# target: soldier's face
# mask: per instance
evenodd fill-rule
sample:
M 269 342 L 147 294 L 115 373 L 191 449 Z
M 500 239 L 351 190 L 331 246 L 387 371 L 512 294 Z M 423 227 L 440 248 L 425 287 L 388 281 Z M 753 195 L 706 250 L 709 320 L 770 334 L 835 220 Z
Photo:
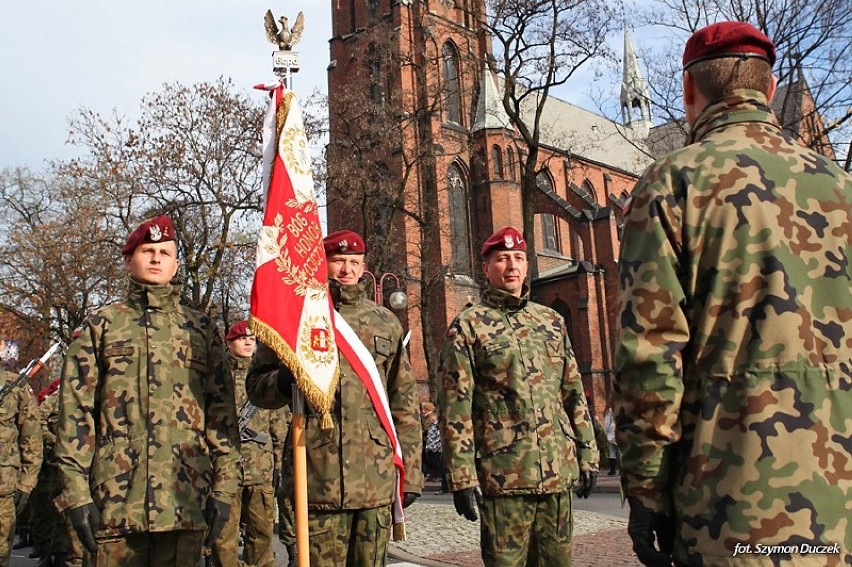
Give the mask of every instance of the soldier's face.
M 254 352 L 256 343 L 256 339 L 254 335 L 249 336 L 241 336 L 231 341 L 226 342 L 230 352 L 234 357 L 245 358 L 251 358 Z
M 517 250 L 513 251 L 502 251 L 498 250 L 492 252 L 482 264 L 483 270 L 491 286 L 508 292 L 520 298 L 528 267 L 526 252 Z
M 333 254 L 328 259 L 328 277 L 346 285 L 357 283 L 365 271 L 364 254 Z
M 131 278 L 143 284 L 158 285 L 168 284 L 176 274 L 178 267 L 176 244 L 172 241 L 157 243 L 146 243 L 139 245 L 131 255 L 124 258 L 126 268 Z

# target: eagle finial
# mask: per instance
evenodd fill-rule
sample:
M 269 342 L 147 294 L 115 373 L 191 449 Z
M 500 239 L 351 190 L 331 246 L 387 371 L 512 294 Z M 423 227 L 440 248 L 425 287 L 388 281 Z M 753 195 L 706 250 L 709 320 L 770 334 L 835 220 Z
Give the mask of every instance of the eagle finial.
M 288 19 L 285 15 L 279 18 L 281 28 L 279 29 L 271 10 L 267 10 L 264 20 L 267 38 L 272 44 L 277 44 L 280 50 L 290 51 L 300 41 L 304 27 L 304 14 L 300 11 L 297 16 L 295 22 L 292 27 L 288 27 Z

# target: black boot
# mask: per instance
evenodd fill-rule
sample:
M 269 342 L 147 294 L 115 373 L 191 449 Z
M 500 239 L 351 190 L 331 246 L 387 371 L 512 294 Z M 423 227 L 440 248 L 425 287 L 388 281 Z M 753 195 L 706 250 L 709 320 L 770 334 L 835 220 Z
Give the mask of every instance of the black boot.
M 610 460 L 610 468 L 607 474 L 609 476 L 614 476 L 616 473 L 616 464 L 614 460 Z
M 284 544 L 288 555 L 288 567 L 297 567 L 297 549 L 295 544 Z

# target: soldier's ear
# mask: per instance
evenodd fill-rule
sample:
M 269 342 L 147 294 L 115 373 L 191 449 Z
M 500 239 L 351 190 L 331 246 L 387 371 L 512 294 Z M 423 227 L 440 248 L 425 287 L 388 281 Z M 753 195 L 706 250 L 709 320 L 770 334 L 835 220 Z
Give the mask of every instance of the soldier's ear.
M 768 92 L 766 93 L 767 97 L 767 101 L 771 103 L 775 94 L 777 86 L 777 77 L 772 73 L 770 83 L 768 88 Z

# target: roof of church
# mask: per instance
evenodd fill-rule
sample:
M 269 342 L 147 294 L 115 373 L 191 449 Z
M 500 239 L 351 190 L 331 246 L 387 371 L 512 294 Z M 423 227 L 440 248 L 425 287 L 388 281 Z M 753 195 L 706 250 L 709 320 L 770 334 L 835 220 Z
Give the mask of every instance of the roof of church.
M 480 91 L 483 94 L 479 97 L 475 119 L 472 129 L 475 132 L 482 129 L 500 128 L 511 129 L 510 120 L 503 106 L 503 102 L 496 85 L 493 76 L 486 67 L 483 71 L 482 75 L 483 79 Z

